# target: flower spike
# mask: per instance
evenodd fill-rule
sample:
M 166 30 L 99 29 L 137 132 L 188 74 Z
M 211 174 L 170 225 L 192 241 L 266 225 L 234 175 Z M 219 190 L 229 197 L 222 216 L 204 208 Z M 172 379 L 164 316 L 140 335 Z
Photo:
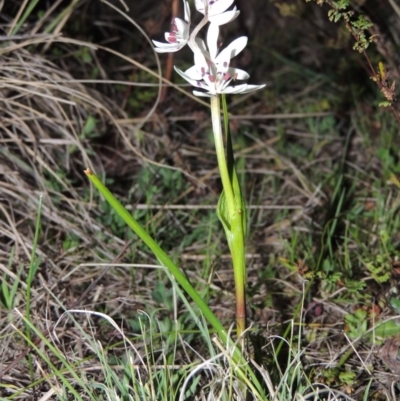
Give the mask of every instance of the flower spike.
M 184 79 L 197 88 L 206 90 L 203 92 L 197 90 L 192 92 L 197 96 L 213 97 L 222 94 L 248 93 L 265 87 L 265 85 L 252 85 L 244 84 L 236 85 L 236 80 L 245 80 L 249 78 L 249 74 L 241 69 L 230 67 L 230 63 L 231 59 L 241 52 L 247 44 L 247 37 L 241 37 L 235 40 L 219 53 L 217 43 L 219 32 L 219 25 L 211 23 L 208 30 L 207 37 L 207 47 L 202 40 L 198 40 L 198 49 L 194 54 L 195 65 L 184 72 L 176 67 L 174 68 Z

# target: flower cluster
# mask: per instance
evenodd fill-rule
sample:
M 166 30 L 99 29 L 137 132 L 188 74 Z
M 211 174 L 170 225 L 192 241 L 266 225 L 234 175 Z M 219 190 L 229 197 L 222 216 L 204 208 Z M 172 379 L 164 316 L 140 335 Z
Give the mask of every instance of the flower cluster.
M 175 17 L 171 25 L 171 32 L 164 33 L 167 43 L 153 41 L 156 51 L 161 53 L 178 51 L 187 44 L 192 50 L 194 54 L 194 65 L 184 72 L 175 67 L 176 71 L 193 86 L 206 91 L 195 90 L 193 93 L 198 96 L 212 97 L 222 93 L 226 94 L 245 93 L 263 88 L 265 85 L 236 84 L 235 80 L 245 80 L 249 78 L 249 74 L 242 70 L 230 66 L 231 59 L 241 52 L 247 44 L 247 37 L 241 37 L 235 40 L 223 50 L 219 52 L 218 46 L 219 26 L 234 20 L 240 14 L 235 6 L 229 10 L 234 0 L 195 0 L 196 9 L 205 16 L 190 35 L 190 9 L 187 0 L 183 0 L 184 4 L 184 20 Z M 198 31 L 209 22 L 206 43 L 201 39 L 197 37 Z

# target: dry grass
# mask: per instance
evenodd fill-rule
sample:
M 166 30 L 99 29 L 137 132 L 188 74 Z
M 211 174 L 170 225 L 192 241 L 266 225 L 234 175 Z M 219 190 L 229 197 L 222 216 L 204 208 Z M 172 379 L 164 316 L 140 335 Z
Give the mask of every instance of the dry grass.
M 43 202 L 40 238 L 36 253 L 41 259 L 40 267 L 32 289 L 32 323 L 45 334 L 60 313 L 60 305 L 96 308 L 100 304 L 107 304 L 109 309 L 123 318 L 123 309 L 131 311 L 133 302 L 136 308 L 152 302 L 146 288 L 132 300 L 130 265 L 112 263 L 126 241 L 114 235 L 100 220 L 92 191 L 84 177 L 83 170 L 89 166 L 99 174 L 104 174 L 110 159 L 130 160 L 119 169 L 122 176 L 129 169 L 140 169 L 144 158 L 134 145 L 137 127 L 118 124 L 116 120 L 128 117 L 117 104 L 97 91 L 82 83 L 58 65 L 50 61 L 44 49 L 58 47 L 72 52 L 82 47 L 82 43 L 53 34 L 45 35 L 30 34 L 29 30 L 4 42 L 1 52 L 0 78 L 1 82 L 0 143 L 1 158 L 0 205 L 0 263 L 2 274 L 11 285 L 21 271 L 21 295 L 17 295 L 14 306 L 23 311 L 27 272 L 31 257 L 39 198 L 43 195 Z M 10 324 L 21 328 L 21 321 L 13 313 L 0 308 L 2 333 L 5 346 L 1 350 L 2 372 L 25 348 L 22 341 L 15 339 L 15 331 Z M 96 120 L 96 134 L 108 141 L 107 152 L 100 155 L 93 149 L 92 141 L 84 135 L 85 124 L 91 117 Z M 103 292 L 100 287 L 81 300 L 82 292 L 104 268 L 105 264 L 112 267 L 104 279 L 107 285 Z M 3 378 L 18 387 L 24 387 L 28 376 L 21 364 L 16 364 Z M 68 344 L 80 336 L 67 329 L 60 338 Z M 74 238 L 75 244 L 66 248 L 62 246 L 68 238 Z M 135 275 L 138 280 L 147 272 L 144 268 Z M 84 44 L 94 51 L 95 46 Z M 130 299 L 125 305 L 123 299 Z

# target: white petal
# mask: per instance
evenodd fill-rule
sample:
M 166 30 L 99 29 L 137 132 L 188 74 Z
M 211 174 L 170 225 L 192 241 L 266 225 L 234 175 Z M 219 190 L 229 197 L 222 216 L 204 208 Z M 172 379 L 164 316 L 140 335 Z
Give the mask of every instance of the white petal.
M 180 49 L 168 49 L 154 48 L 154 52 L 155 50 L 156 52 L 161 54 L 162 53 L 169 53 L 178 51 Z
M 191 84 L 191 85 L 196 86 L 197 86 L 197 81 L 191 78 L 182 71 L 175 66 L 174 67 L 175 71 L 183 78 Z
M 206 92 L 194 91 L 193 90 L 193 94 L 196 96 L 203 97 L 212 97 L 211 95 Z
M 218 14 L 213 16 L 209 16 L 209 19 L 210 23 L 214 23 L 220 26 L 232 21 L 237 18 L 237 17 L 240 13 L 240 11 L 236 10 L 236 6 L 233 10 L 227 11 L 221 14 Z
M 207 33 L 207 45 L 208 47 L 211 60 L 213 60 L 216 58 L 218 50 L 218 46 L 219 26 L 216 24 L 210 23 Z
M 187 23 L 190 24 L 190 18 L 191 16 L 190 11 L 190 7 L 188 1 L 184 0 L 184 18 Z
M 176 37 L 176 42 L 171 42 L 170 39 L 171 33 L 169 32 L 165 32 L 164 35 L 165 39 L 168 43 L 166 44 L 171 44 L 175 46 L 181 45 L 180 46 L 182 47 L 187 43 L 188 39 L 189 38 L 184 38 L 177 36 Z M 160 43 L 159 41 L 158 43 Z
M 216 15 L 223 13 L 228 8 L 231 6 L 234 0 L 213 0 L 215 1 L 211 0 L 209 2 L 209 10 L 208 14 L 210 17 Z
M 187 74 L 188 70 L 185 72 L 181 71 L 180 69 L 175 66 L 174 67 L 175 71 L 179 73 L 178 74 L 188 82 L 195 87 L 207 90 L 209 89 L 207 85 L 202 81 L 190 78 L 192 77 Z
M 261 85 L 247 85 L 247 87 L 245 91 L 241 93 L 247 93 L 261 89 L 265 87 L 267 85 L 263 84 Z
M 197 45 L 204 54 L 208 53 L 207 47 L 206 46 L 203 40 L 197 37 L 195 37 L 195 41 Z
M 177 44 L 175 44 L 160 42 L 153 40 L 154 45 L 158 47 L 155 47 L 155 51 L 159 53 L 174 52 L 178 51 L 179 50 L 183 47 L 184 44 L 175 43 Z
M 203 15 L 205 11 L 205 1 L 209 2 L 207 1 L 209 0 L 195 0 L 195 6 L 197 10 L 198 11 L 202 13 Z
M 178 32 L 184 39 L 186 33 L 188 37 L 189 30 L 189 27 L 187 23 L 181 19 L 179 18 L 175 18 L 174 21 L 176 25 Z
M 226 59 L 231 59 L 241 52 L 245 47 L 247 43 L 248 39 L 248 38 L 244 36 L 239 38 L 238 38 L 231 43 L 224 49 L 220 53 L 215 60 L 215 63 L 218 64 L 224 61 L 226 61 Z
M 209 71 L 209 67 L 206 59 L 202 52 L 198 50 L 197 49 L 194 53 L 194 59 L 195 65 L 197 69 L 200 74 L 204 74 L 208 72 Z
M 168 53 L 175 52 L 181 49 L 170 49 L 154 48 L 154 50 L 158 53 Z
M 163 48 L 168 48 L 177 47 L 177 44 L 173 44 L 169 43 L 161 42 L 154 40 L 152 40 L 153 44 L 158 47 Z
M 217 69 L 219 73 L 225 74 L 229 72 L 229 66 L 230 60 L 229 58 L 225 60 L 220 60 L 222 61 L 217 64 Z
M 247 93 L 261 89 L 265 87 L 265 85 L 251 85 L 243 84 L 241 85 L 231 86 L 227 87 L 224 91 L 224 93 L 228 94 Z
M 209 87 L 202 81 L 197 81 L 197 83 L 196 87 L 199 88 L 203 89 L 208 91 L 209 89 Z
M 199 81 L 203 79 L 203 78 L 200 72 L 197 68 L 196 66 L 192 66 L 187 70 L 185 71 L 185 75 L 189 77 L 191 79 L 196 80 L 194 81 Z
M 229 86 L 223 90 L 223 93 L 227 94 L 231 94 L 244 93 L 248 85 L 246 84 L 240 84 L 242 85 L 230 86 Z
M 228 70 L 229 74 L 235 79 L 241 80 L 245 80 L 249 78 L 250 76 L 246 71 L 236 68 L 230 67 Z

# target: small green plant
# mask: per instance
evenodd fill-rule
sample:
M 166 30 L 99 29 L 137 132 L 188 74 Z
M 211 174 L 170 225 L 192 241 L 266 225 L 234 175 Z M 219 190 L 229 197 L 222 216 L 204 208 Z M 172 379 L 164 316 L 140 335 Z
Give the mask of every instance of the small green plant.
M 377 283 L 382 284 L 388 282 L 391 277 L 392 266 L 391 268 L 391 258 L 390 253 L 388 249 L 389 236 L 387 230 L 380 230 L 380 238 L 382 246 L 382 250 L 380 254 L 376 256 L 375 261 L 369 261 L 365 263 L 367 269 L 370 273 L 372 277 Z
M 98 131 L 96 130 L 97 124 L 96 118 L 90 115 L 87 119 L 85 123 L 81 134 L 80 137 L 81 140 L 86 139 L 92 139 L 98 137 L 99 135 Z
M 80 238 L 75 234 L 73 233 L 69 233 L 63 241 L 62 246 L 63 250 L 66 251 L 67 251 L 76 247 L 79 246 L 80 242 Z
M 388 267 L 387 259 L 383 256 L 378 254 L 374 262 L 367 262 L 366 265 L 367 270 L 371 273 L 371 277 L 378 283 L 382 284 L 388 282 L 391 276 L 390 271 L 390 267 Z
M 354 383 L 355 379 L 357 376 L 357 372 L 352 371 L 348 370 L 345 370 L 340 372 L 338 377 L 339 377 L 340 382 L 343 383 L 348 386 L 352 386 Z
M 357 308 L 354 313 L 345 315 L 346 331 L 349 338 L 353 340 L 359 340 L 361 339 L 370 343 L 381 343 L 384 339 L 398 335 L 400 332 L 400 324 L 393 320 L 383 320 L 374 312 L 374 308 L 372 306 L 369 312 L 363 308 Z
M 345 320 L 347 327 L 346 331 L 350 339 L 357 339 L 363 336 L 367 332 L 368 328 L 368 314 L 363 308 L 359 308 L 352 314 L 345 314 Z

